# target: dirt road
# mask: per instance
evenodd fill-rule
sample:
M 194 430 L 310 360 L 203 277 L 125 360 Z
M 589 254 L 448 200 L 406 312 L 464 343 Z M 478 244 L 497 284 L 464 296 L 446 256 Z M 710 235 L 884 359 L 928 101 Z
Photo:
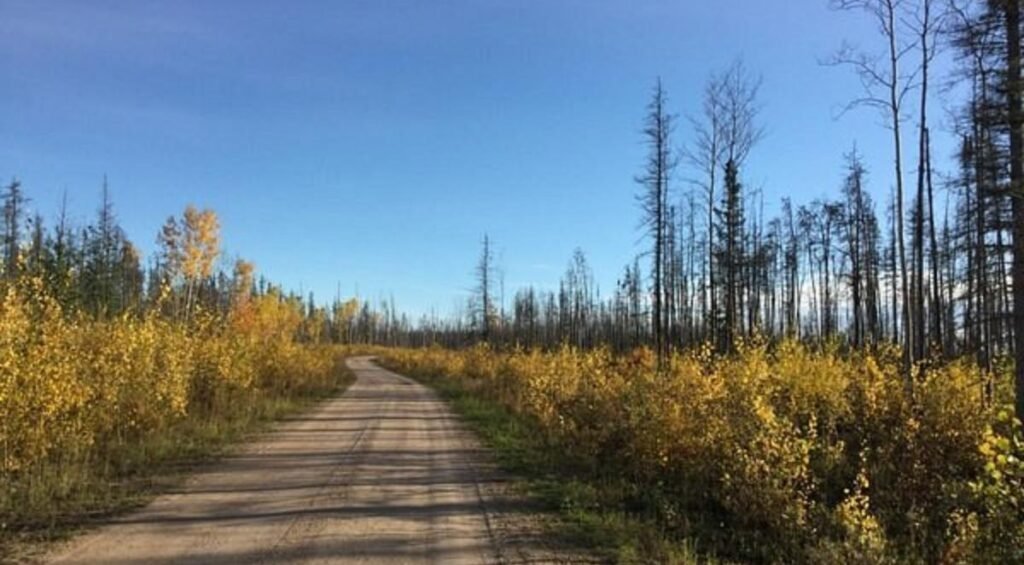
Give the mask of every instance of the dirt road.
M 237 454 L 192 477 L 177 491 L 163 495 L 142 510 L 120 518 L 55 550 L 46 561 L 57 563 L 141 564 L 146 563 L 468 563 L 565 561 L 524 524 L 531 524 L 525 505 L 507 494 L 474 439 L 430 389 L 378 367 L 365 357 L 348 361 L 358 379 L 345 393 L 305 415 L 291 419 Z

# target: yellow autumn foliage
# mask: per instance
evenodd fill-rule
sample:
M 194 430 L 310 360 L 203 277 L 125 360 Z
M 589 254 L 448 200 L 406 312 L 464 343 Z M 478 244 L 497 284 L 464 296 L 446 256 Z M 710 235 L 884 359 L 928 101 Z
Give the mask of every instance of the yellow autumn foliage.
M 188 418 L 214 420 L 238 413 L 257 399 L 329 391 L 338 383 L 339 352 L 332 347 L 299 345 L 292 339 L 301 317 L 294 307 L 274 293 L 245 300 L 245 309 L 226 317 L 199 313 L 191 324 L 179 324 L 155 314 L 140 317 L 128 315 L 110 320 L 98 320 L 62 311 L 58 303 L 46 295 L 41 281 L 26 277 L 5 289 L 0 301 L 0 514 L 13 515 L 26 488 L 17 487 L 45 469 L 57 470 L 103 462 L 116 448 L 133 445 Z
M 771 347 L 759 343 L 743 344 L 735 356 L 715 358 L 707 347 L 674 355 L 661 372 L 648 349 L 618 356 L 605 349 L 496 352 L 484 346 L 458 351 L 437 348 L 388 350 L 380 355 L 396 370 L 421 377 L 444 377 L 535 422 L 554 449 L 585 462 L 601 476 L 628 480 L 637 491 L 656 498 L 666 527 L 686 528 L 680 536 L 702 535 L 740 559 L 823 562 L 940 561 L 956 554 L 963 561 L 1001 562 L 1023 557 L 1024 527 L 1021 500 L 1021 436 L 1007 425 L 997 426 L 1000 410 L 1012 400 L 1008 386 L 998 388 L 996 402 L 985 401 L 984 383 L 990 378 L 969 361 L 919 367 L 911 396 L 907 394 L 897 354 L 884 349 L 872 354 L 814 350 L 790 341 Z M 970 537 L 962 524 L 974 524 Z

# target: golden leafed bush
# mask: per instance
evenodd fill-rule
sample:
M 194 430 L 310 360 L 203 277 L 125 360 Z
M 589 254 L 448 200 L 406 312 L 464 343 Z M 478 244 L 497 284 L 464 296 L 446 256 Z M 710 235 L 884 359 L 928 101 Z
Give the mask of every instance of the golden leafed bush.
M 338 352 L 328 347 L 305 346 L 292 341 L 300 316 L 276 295 L 261 296 L 246 303 L 255 311 L 250 324 L 236 323 L 236 317 L 200 316 L 189 326 L 151 315 L 143 317 L 125 316 L 110 320 L 97 320 L 62 311 L 57 302 L 46 295 L 40 282 L 28 277 L 7 289 L 0 299 L 0 425 L 0 475 L 9 483 L 15 475 L 29 473 L 38 465 L 100 458 L 108 447 L 129 443 L 189 417 L 215 418 L 228 410 L 238 410 L 239 401 L 258 396 L 329 390 L 336 381 Z
M 1020 562 L 1024 538 L 1024 474 L 1021 433 L 1002 406 L 1012 401 L 1001 386 L 995 402 L 985 400 L 986 380 L 1006 380 L 1005 375 L 986 375 L 969 361 L 916 367 L 913 386 L 908 388 L 896 354 L 884 349 L 874 354 L 811 350 L 797 342 L 743 345 L 735 356 L 715 358 L 707 347 L 674 355 L 660 371 L 649 349 L 618 356 L 606 350 L 494 351 L 482 345 L 462 352 L 437 348 L 392 350 L 385 354 L 397 369 L 413 375 L 445 377 L 538 423 L 547 440 L 563 452 L 589 462 L 600 474 L 630 480 L 639 492 L 662 492 L 660 503 L 687 517 L 684 524 L 712 524 L 727 531 L 736 557 L 762 560 L 876 562 L 891 560 L 942 560 Z

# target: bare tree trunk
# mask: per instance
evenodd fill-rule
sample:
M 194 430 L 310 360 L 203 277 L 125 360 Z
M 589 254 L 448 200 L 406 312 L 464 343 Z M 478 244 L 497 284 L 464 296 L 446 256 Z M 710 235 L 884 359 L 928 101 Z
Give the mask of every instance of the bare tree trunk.
M 909 371 L 913 358 L 911 346 L 914 339 L 911 323 L 911 304 L 908 284 L 903 222 L 904 214 L 904 201 L 901 126 L 901 118 L 900 114 L 901 104 L 900 98 L 901 94 L 898 81 L 899 73 L 899 50 L 897 45 L 895 0 L 885 0 L 890 72 L 889 98 L 894 147 L 894 160 L 896 191 L 896 201 L 895 220 L 903 311 L 905 341 L 904 354 L 904 367 L 907 372 L 905 377 L 908 390 L 912 387 L 912 380 Z
M 903 164 L 901 129 L 903 99 L 909 89 L 908 79 L 900 74 L 901 58 L 910 51 L 909 47 L 901 44 L 899 38 L 899 0 L 835 0 L 834 5 L 840 9 L 855 10 L 864 10 L 875 20 L 886 42 L 887 58 L 882 66 L 877 66 L 873 56 L 851 54 L 849 49 L 841 51 L 834 60 L 834 64 L 850 65 L 857 71 L 867 92 L 867 97 L 858 99 L 851 106 L 862 105 L 883 109 L 893 136 L 893 158 L 895 177 L 894 234 L 897 255 L 903 327 L 903 358 L 907 392 L 911 390 L 913 384 L 909 370 L 914 359 L 914 334 L 912 310 L 912 296 L 910 292 L 905 248 Z
M 900 316 L 898 312 L 898 297 L 899 295 L 897 279 L 899 275 L 897 264 L 897 257 L 898 253 L 896 248 L 898 239 L 897 230 L 895 194 L 892 203 L 892 219 L 890 223 L 891 230 L 890 247 L 890 261 L 891 303 L 892 339 L 894 343 L 900 343 L 900 331 L 899 324 Z
M 943 328 L 943 299 L 941 290 L 942 284 L 941 278 L 942 274 L 940 267 L 938 245 L 936 234 L 934 211 L 934 194 L 930 153 L 930 131 L 925 129 L 925 145 L 926 179 L 928 203 L 928 221 L 930 245 L 931 285 L 932 296 L 931 305 L 933 311 L 932 346 L 938 350 L 944 349 Z
M 644 173 L 635 180 L 644 187 L 638 198 L 644 215 L 644 226 L 649 236 L 653 239 L 652 252 L 652 330 L 655 347 L 660 365 L 667 355 L 667 335 L 668 319 L 666 311 L 666 267 L 668 263 L 667 244 L 669 213 L 667 202 L 669 183 L 675 163 L 672 153 L 670 137 L 673 126 L 673 117 L 666 112 L 666 95 L 659 78 L 648 109 L 644 133 L 649 151 Z
M 1016 400 L 1015 409 L 1018 418 L 1024 419 L 1024 117 L 1022 111 L 1020 1 L 1016 0 L 1004 0 L 1004 10 L 1006 31 L 1007 75 L 1006 85 L 1010 136 L 1010 173 L 1013 222 L 1013 276 L 1015 348 L 1015 386 Z
M 921 0 L 922 16 L 919 22 L 918 44 L 921 52 L 920 80 L 919 135 L 916 209 L 915 219 L 914 240 L 915 275 L 914 280 L 914 338 L 915 358 L 921 359 L 925 356 L 926 334 L 924 268 L 925 255 L 924 250 L 925 195 L 926 175 L 930 175 L 930 162 L 927 119 L 928 77 L 929 65 L 932 54 L 929 41 L 932 30 L 931 11 L 931 0 Z

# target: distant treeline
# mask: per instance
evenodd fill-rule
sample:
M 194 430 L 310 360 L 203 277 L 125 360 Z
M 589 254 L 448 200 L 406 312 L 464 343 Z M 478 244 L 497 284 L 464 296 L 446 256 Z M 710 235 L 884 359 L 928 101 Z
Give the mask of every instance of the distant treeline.
M 22 278 L 39 278 L 47 295 L 55 298 L 67 315 L 86 315 L 97 320 L 154 314 L 187 324 L 200 312 L 226 316 L 240 293 L 257 298 L 272 295 L 303 317 L 296 339 L 319 343 L 397 344 L 408 340 L 413 331 L 408 319 L 397 312 L 393 302 L 382 301 L 379 305 L 353 298 L 318 305 L 312 293 L 305 296 L 285 290 L 256 275 L 254 264 L 238 258 L 231 262 L 221 260 L 219 222 L 215 212 L 188 206 L 179 217 L 169 216 L 157 235 L 157 252 L 146 262 L 119 224 L 107 182 L 103 180 L 99 207 L 93 220 L 85 225 L 73 225 L 69 220 L 64 204 L 50 226 L 41 214 L 27 215 L 31 201 L 20 181 L 13 179 L 2 191 L 3 210 L 0 285 L 8 287 Z

